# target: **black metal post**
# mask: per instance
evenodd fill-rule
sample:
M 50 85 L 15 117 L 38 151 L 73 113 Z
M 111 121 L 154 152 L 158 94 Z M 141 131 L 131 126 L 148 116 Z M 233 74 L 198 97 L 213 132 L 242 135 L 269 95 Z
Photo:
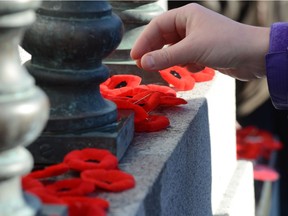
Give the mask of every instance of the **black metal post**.
M 58 1 L 44 1 L 37 11 L 37 20 L 25 34 L 22 47 L 32 55 L 32 60 L 25 63 L 29 72 L 33 75 L 37 83 L 48 95 L 51 103 L 50 116 L 47 126 L 39 139 L 28 148 L 32 153 L 37 164 L 50 164 L 60 162 L 69 151 L 89 147 L 104 148 L 109 150 L 121 158 L 131 141 L 134 133 L 132 116 L 128 115 L 119 122 L 117 118 L 118 113 L 115 104 L 102 98 L 98 86 L 109 77 L 108 68 L 102 64 L 102 59 L 109 55 L 119 44 L 121 40 L 123 28 L 121 20 L 113 13 L 110 5 L 105 1 L 70 1 L 60 0 Z
M 130 57 L 130 51 L 134 43 L 147 24 L 156 16 L 162 14 L 166 9 L 167 0 L 154 0 L 134 1 L 130 0 L 124 1 L 120 1 L 110 0 L 110 4 L 111 4 L 116 14 L 120 17 L 124 24 L 124 33 L 123 38 L 120 44 L 114 52 L 106 58 L 105 57 L 104 63 L 108 66 L 111 71 L 111 74 L 133 74 L 142 77 L 142 83 L 145 84 L 153 83 L 156 84 L 166 84 L 158 73 L 148 73 L 138 68 L 135 63 Z

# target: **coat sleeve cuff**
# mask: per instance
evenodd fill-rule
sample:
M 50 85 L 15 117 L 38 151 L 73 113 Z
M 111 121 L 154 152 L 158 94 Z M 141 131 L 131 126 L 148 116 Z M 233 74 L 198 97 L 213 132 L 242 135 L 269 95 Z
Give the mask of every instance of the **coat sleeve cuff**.
M 280 109 L 288 109 L 288 23 L 284 22 L 280 22 L 272 24 L 270 32 L 270 38 L 269 51 L 266 57 L 266 63 L 267 81 L 271 99 L 273 104 L 275 108 Z

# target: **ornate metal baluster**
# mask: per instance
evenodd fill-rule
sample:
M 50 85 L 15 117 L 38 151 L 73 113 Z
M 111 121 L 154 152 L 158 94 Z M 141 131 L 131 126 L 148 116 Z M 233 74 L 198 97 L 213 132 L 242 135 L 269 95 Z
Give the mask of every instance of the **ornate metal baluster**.
M 49 97 L 51 102 L 50 117 L 45 131 L 36 142 L 29 147 L 37 164 L 47 164 L 60 162 L 65 154 L 74 149 L 81 149 L 87 147 L 93 147 L 109 149 L 121 159 L 133 136 L 133 120 L 130 115 L 119 122 L 117 118 L 117 110 L 115 104 L 102 98 L 99 89 L 99 85 L 108 78 L 109 74 L 107 67 L 102 64 L 102 59 L 111 53 L 121 41 L 123 28 L 121 20 L 113 13 L 110 5 L 105 1 L 60 1 L 44 1 L 37 13 L 37 20 L 26 33 L 23 42 L 22 47 L 32 55 L 32 59 L 25 64 L 30 72 Z
M 115 51 L 104 60 L 104 63 L 108 66 L 111 71 L 111 74 L 133 74 L 142 77 L 142 84 L 153 83 L 165 83 L 158 73 L 148 73 L 140 69 L 136 66 L 135 62 L 131 60 L 130 55 L 130 51 L 134 43 L 139 35 L 143 30 L 148 23 L 152 20 L 152 18 L 164 12 L 167 8 L 167 0 L 160 0 L 128 1 L 118 1 L 110 0 L 110 4 L 111 4 L 116 14 L 120 17 L 124 24 L 125 29 L 122 41 Z
M 44 93 L 34 85 L 34 80 L 21 65 L 18 49 L 18 45 L 22 38 L 26 26 L 30 25 L 35 20 L 35 14 L 33 10 L 40 5 L 40 1 L 32 0 L 21 1 L 17 0 L 11 0 L 7 1 L 0 1 L 0 216 L 33 216 L 37 210 L 30 205 L 31 197 L 28 200 L 24 198 L 21 185 L 20 176 L 26 174 L 32 169 L 33 161 L 31 155 L 24 147 L 34 141 L 41 132 L 48 118 L 48 100 Z M 38 201 L 39 207 L 40 209 L 40 202 Z

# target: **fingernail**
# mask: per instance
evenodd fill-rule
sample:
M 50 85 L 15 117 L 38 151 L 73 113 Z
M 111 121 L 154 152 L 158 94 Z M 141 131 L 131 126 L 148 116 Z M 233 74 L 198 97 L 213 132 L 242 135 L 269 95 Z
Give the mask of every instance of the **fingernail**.
M 153 57 L 151 56 L 146 56 L 144 60 L 146 61 L 142 63 L 144 63 L 144 67 L 151 69 L 153 69 L 155 66 L 155 62 Z M 142 65 L 143 67 L 143 64 Z

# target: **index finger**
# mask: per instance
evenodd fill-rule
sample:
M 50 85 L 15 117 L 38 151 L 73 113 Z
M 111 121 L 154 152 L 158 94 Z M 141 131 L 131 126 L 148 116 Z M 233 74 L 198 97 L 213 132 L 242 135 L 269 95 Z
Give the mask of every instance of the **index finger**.
M 176 23 L 176 18 L 177 14 L 174 9 L 166 12 L 153 19 L 145 28 L 136 41 L 132 49 L 130 54 L 133 59 L 139 59 L 145 54 L 151 51 L 161 49 L 165 45 L 178 42 L 181 38 L 181 36 L 177 30 Z

